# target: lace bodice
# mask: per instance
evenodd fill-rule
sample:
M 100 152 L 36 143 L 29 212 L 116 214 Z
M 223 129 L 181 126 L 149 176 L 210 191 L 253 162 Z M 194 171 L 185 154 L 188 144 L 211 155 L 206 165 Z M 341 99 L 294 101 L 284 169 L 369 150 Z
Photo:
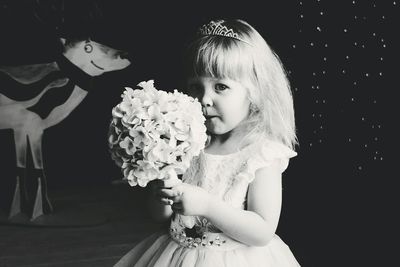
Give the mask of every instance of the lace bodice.
M 228 203 L 233 207 L 242 209 L 246 209 L 246 196 L 249 184 L 254 180 L 256 171 L 260 168 L 269 166 L 277 163 L 282 173 L 287 168 L 289 159 L 296 155 L 296 152 L 277 142 L 266 140 L 264 141 L 251 144 L 239 151 L 231 154 L 223 155 L 217 155 L 205 153 L 201 153 L 200 156 L 193 159 L 190 167 L 183 176 L 183 181 L 190 184 L 200 186 L 213 195 L 218 197 Z M 201 232 L 220 232 L 207 219 L 199 216 L 195 216 L 194 221 L 196 228 Z M 171 227 L 176 228 L 184 227 L 181 222 L 179 214 L 171 221 Z
M 248 185 L 252 182 L 255 177 L 255 172 L 260 168 L 268 166 L 272 164 L 278 164 L 282 172 L 287 168 L 289 158 L 295 156 L 295 152 L 280 143 L 265 140 L 262 144 L 258 143 L 252 144 L 237 152 L 225 155 L 218 155 L 203 153 L 198 157 L 194 159 L 190 167 L 183 177 L 184 182 L 199 186 L 203 188 L 210 193 L 222 199 L 236 208 L 244 208 L 245 204 Z

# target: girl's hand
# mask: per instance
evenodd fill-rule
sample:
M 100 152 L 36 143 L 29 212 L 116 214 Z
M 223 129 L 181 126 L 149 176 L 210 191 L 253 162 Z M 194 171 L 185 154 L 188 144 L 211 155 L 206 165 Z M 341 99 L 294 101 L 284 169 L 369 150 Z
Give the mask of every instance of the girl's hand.
M 192 215 L 203 216 L 206 214 L 211 199 L 211 195 L 206 191 L 202 188 L 185 183 L 180 183 L 182 184 L 176 186 L 172 188 L 176 196 L 172 197 L 173 203 L 172 208 L 174 212 L 184 215 Z
M 170 205 L 174 204 L 172 198 L 176 197 L 178 195 L 177 192 L 176 192 L 171 189 L 183 183 L 180 179 L 167 179 L 159 180 L 161 179 L 158 179 L 151 181 L 147 184 L 150 189 L 151 194 L 158 200 L 162 203 L 166 205 Z

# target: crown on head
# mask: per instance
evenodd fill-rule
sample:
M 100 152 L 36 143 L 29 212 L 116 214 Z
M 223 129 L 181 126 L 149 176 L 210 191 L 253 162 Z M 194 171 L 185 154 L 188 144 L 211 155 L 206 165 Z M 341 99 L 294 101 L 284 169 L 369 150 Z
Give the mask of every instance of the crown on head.
M 211 21 L 207 24 L 204 24 L 204 25 L 200 27 L 199 32 L 201 35 L 213 35 L 227 37 L 236 39 L 249 44 L 248 42 L 239 37 L 238 33 L 236 33 L 233 29 L 222 25 L 222 22 L 219 22 Z

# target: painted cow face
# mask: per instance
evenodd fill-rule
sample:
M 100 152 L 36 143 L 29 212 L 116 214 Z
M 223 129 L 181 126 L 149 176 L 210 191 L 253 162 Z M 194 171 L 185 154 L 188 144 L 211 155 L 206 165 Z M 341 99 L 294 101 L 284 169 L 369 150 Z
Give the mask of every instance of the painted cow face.
M 88 74 L 92 76 L 97 76 L 107 72 L 124 69 L 131 64 L 130 60 L 126 57 L 127 53 L 90 40 L 82 41 L 77 43 L 72 46 L 67 46 L 66 49 L 65 55 L 69 60 Z

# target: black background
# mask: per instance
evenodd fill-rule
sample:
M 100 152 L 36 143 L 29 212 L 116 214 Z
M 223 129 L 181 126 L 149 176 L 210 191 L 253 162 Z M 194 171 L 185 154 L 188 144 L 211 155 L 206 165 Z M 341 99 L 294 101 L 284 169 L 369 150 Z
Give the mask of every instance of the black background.
M 142 80 L 154 79 L 158 89 L 171 90 L 180 87 L 179 60 L 184 44 L 197 27 L 210 18 L 243 18 L 257 29 L 281 58 L 288 72 L 294 96 L 299 143 L 298 156 L 292 160 L 284 175 L 283 208 L 278 233 L 289 246 L 302 266 L 384 266 L 390 255 L 387 230 L 391 222 L 388 215 L 393 212 L 388 204 L 394 201 L 389 193 L 388 180 L 396 177 L 386 168 L 389 157 L 385 142 L 387 123 L 385 115 L 391 92 L 397 89 L 393 82 L 394 69 L 388 68 L 395 55 L 395 20 L 399 13 L 398 2 L 394 1 L 284 1 L 256 4 L 249 1 L 233 2 L 188 2 L 184 4 L 150 3 L 134 4 L 129 1 L 97 1 L 105 14 L 101 23 L 85 15 L 87 1 L 67 1 L 64 13 L 41 10 L 47 17 L 38 18 L 35 14 L 35 3 L 45 5 L 52 1 L 0 1 L 1 39 L 0 64 L 16 65 L 50 61 L 56 52 L 55 38 L 60 35 L 66 36 L 94 32 L 93 38 L 130 50 L 133 64 L 119 73 L 107 73 L 97 80 L 97 88 L 61 123 L 45 131 L 43 145 L 45 166 L 50 189 L 104 185 L 121 178 L 121 173 L 111 160 L 107 148 L 107 132 L 112 107 L 118 104 L 124 86 L 133 87 Z M 1 130 L 0 135 L 1 176 L 0 185 L 3 203 L 9 197 L 14 177 L 15 154 L 11 130 Z

